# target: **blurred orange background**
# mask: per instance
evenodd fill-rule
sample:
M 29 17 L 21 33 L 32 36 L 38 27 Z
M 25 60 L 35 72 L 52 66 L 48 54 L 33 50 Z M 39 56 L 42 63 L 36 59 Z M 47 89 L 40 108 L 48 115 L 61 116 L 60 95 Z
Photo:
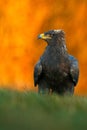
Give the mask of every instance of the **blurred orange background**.
M 63 0 L 31 0 L 0 0 L 0 86 L 2 87 L 6 87 L 14 89 L 23 90 L 29 90 L 33 89 L 35 90 L 33 83 L 33 72 L 34 66 L 37 61 L 44 51 L 46 45 L 47 44 L 42 41 L 38 41 L 36 36 L 40 33 L 47 31 L 51 29 L 63 29 L 66 33 L 66 40 L 67 46 L 69 53 L 73 55 L 78 59 L 79 63 L 80 71 L 80 75 L 78 84 L 74 92 L 78 95 L 82 95 L 87 94 L 87 84 L 86 86 L 87 78 L 86 76 L 87 72 L 86 68 L 87 62 L 87 46 L 86 48 L 87 40 L 87 0 L 73 0 L 69 1 Z

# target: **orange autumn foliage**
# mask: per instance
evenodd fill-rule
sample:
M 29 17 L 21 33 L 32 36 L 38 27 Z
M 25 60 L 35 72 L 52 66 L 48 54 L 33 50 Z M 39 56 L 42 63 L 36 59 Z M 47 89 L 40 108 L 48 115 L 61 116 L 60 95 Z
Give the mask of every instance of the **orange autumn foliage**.
M 87 72 L 86 68 L 87 62 L 87 49 L 86 45 L 87 39 L 87 28 L 86 30 L 87 24 L 87 15 L 86 11 L 87 7 L 87 1 L 85 0 L 82 1 L 80 0 L 67 1 L 63 0 L 40 0 L 42 1 L 36 0 L 2 0 L 4 1 L 0 1 L 0 86 L 7 87 L 15 89 L 23 90 L 26 89 L 31 90 L 29 89 L 34 89 L 33 80 L 33 71 L 35 63 L 36 63 L 40 56 L 43 52 L 46 45 L 44 42 L 40 41 L 37 40 L 37 36 L 38 34 L 51 29 L 58 29 L 62 28 L 66 33 L 66 41 L 69 53 L 73 55 L 78 58 L 79 62 L 80 70 L 80 75 L 78 85 L 77 85 L 75 93 L 78 94 L 87 94 L 87 87 L 86 83 L 87 79 L 86 76 Z

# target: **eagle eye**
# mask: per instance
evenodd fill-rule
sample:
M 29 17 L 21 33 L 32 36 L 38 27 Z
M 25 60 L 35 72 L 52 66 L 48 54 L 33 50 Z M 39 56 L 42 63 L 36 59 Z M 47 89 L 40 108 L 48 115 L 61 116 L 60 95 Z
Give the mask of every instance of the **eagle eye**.
M 50 34 L 51 37 L 55 36 L 53 35 L 55 34 Z

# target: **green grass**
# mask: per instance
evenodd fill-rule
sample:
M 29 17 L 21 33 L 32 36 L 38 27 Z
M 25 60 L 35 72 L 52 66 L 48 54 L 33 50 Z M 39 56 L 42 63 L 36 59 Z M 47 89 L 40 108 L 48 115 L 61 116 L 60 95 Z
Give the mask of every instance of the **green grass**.
M 59 97 L 58 95 L 38 95 L 37 93 L 29 92 L 22 92 L 12 91 L 3 89 L 1 90 L 0 91 L 0 130 L 87 130 L 87 97 L 76 96 L 68 97 L 70 96 L 62 97 L 63 96 Z

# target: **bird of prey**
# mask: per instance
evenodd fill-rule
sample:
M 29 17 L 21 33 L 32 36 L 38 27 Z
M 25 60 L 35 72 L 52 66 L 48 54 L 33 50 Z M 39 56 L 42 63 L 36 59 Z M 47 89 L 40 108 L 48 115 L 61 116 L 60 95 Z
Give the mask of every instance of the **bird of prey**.
M 61 95 L 68 93 L 72 95 L 73 95 L 75 86 L 77 85 L 79 74 L 79 70 L 78 63 L 77 59 L 73 56 L 69 54 L 68 53 L 66 46 L 65 39 L 65 33 L 64 31 L 60 29 L 61 30 L 51 30 L 47 32 L 43 33 L 38 36 L 39 39 L 42 39 L 46 41 L 47 42 L 47 46 L 43 54 L 40 58 L 38 62 L 36 64 L 34 70 L 34 85 L 37 86 L 38 84 L 38 92 L 41 93 L 48 93 L 53 92 L 57 93 Z

